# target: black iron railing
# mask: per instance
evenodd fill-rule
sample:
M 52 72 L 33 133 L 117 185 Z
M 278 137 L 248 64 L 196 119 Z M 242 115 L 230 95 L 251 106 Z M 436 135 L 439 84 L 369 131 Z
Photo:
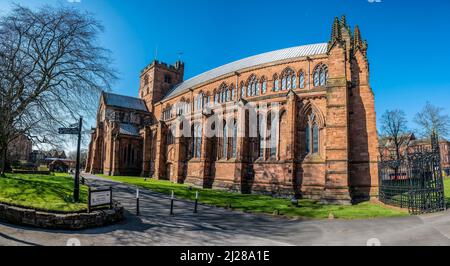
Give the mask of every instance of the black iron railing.
M 437 137 L 432 137 L 432 148 L 428 150 L 424 149 L 419 152 L 409 154 L 398 160 L 385 160 L 379 162 L 379 177 L 380 181 L 379 200 L 386 204 L 409 209 L 410 213 L 415 214 L 421 214 L 442 211 L 446 209 L 443 179 L 440 164 L 440 155 Z

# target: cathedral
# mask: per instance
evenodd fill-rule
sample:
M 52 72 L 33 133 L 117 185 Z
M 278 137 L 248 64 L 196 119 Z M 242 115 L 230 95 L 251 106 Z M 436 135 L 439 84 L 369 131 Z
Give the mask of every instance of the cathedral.
M 333 21 L 331 39 L 323 43 L 304 45 L 260 54 L 221 66 L 184 81 L 184 63 L 179 61 L 172 65 L 155 60 L 140 73 L 140 86 L 137 98 L 103 92 L 100 100 L 96 124 L 89 147 L 86 172 L 117 176 L 141 176 L 206 188 L 219 189 L 244 193 L 259 193 L 283 197 L 299 197 L 313 199 L 332 204 L 349 204 L 364 201 L 377 196 L 378 190 L 377 150 L 378 146 L 374 97 L 369 81 L 369 63 L 367 57 L 368 43 L 362 39 L 359 27 L 351 29 L 344 16 Z

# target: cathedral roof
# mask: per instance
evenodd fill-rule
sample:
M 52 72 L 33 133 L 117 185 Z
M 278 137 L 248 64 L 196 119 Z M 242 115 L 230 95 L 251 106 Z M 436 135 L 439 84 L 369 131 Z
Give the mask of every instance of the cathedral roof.
M 294 47 L 265 53 L 253 56 L 230 63 L 203 73 L 188 80 L 176 86 L 166 95 L 164 99 L 168 99 L 178 95 L 189 89 L 208 81 L 241 70 L 269 63 L 290 59 L 323 54 L 327 54 L 328 44 L 326 43 L 321 43 L 317 44 L 314 44 Z
M 148 111 L 145 103 L 144 100 L 138 98 L 127 96 L 120 95 L 111 93 L 103 92 L 103 96 L 105 103 L 107 106 L 111 106 L 136 110 L 143 111 Z
M 129 124 L 121 123 L 120 122 L 119 127 L 120 134 L 124 135 L 135 136 L 139 136 L 139 129 L 133 125 Z

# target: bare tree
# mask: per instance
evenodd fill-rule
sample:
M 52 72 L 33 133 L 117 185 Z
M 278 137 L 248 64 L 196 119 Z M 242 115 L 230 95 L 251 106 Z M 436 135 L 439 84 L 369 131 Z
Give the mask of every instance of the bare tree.
M 91 15 L 72 8 L 46 6 L 37 10 L 32 10 L 23 6 L 15 5 L 12 11 L 0 19 L 0 91 L 1 95 L 0 104 L 0 174 L 4 175 L 7 149 L 9 143 L 19 135 L 24 134 L 32 138 L 35 143 L 50 143 L 61 142 L 62 138 L 57 133 L 57 128 L 73 123 L 80 116 L 93 115 L 101 91 L 110 89 L 111 82 L 116 79 L 115 71 L 111 67 L 110 52 L 98 46 L 98 35 L 103 31 L 103 27 Z
M 81 149 L 80 152 L 80 162 L 81 168 L 84 168 L 86 166 L 88 151 L 87 149 Z M 76 161 L 77 152 L 75 151 L 70 151 L 68 154 L 67 158 L 71 160 Z
M 450 124 L 450 117 L 443 113 L 444 109 L 439 107 L 434 106 L 428 102 L 427 102 L 425 106 L 421 112 L 417 113 L 413 121 L 420 127 L 419 130 L 422 136 L 428 138 L 433 134 L 437 134 L 438 136 L 445 137 L 449 136 Z
M 380 160 L 384 160 L 384 153 L 388 143 L 388 139 L 387 138 L 383 136 L 377 131 L 377 134 L 379 142 L 378 150 L 379 154 L 378 156 Z
M 382 133 L 384 138 L 388 138 L 390 143 L 392 144 L 395 152 L 396 159 L 401 159 L 401 148 L 404 147 L 406 148 L 409 145 L 410 135 L 408 131 L 406 115 L 402 110 L 387 110 L 383 115 L 381 119 Z

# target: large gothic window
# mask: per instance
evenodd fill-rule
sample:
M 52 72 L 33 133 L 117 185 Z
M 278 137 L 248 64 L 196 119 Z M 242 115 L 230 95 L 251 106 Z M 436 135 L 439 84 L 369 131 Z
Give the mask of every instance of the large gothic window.
M 169 129 L 166 137 L 167 139 L 166 138 L 166 143 L 167 145 L 171 145 L 175 143 L 175 140 L 172 130 Z
M 305 133 L 305 138 L 306 148 L 305 150 L 306 154 L 318 154 L 319 152 L 319 146 L 320 140 L 319 131 L 319 127 L 316 120 L 314 113 L 311 113 L 308 117 L 307 126 L 306 124 Z
M 270 146 L 269 149 L 269 157 L 272 158 L 276 158 L 277 152 L 277 133 L 278 129 L 276 124 L 275 123 L 275 117 L 270 114 L 269 115 L 267 119 L 267 136 L 266 141 L 268 141 Z
M 261 114 L 259 117 L 258 115 L 258 140 L 257 138 L 258 144 L 259 153 L 258 157 L 262 159 L 264 158 L 264 154 L 265 144 L 264 146 L 265 135 L 264 118 Z
M 202 126 L 199 124 L 194 124 L 192 132 L 193 138 L 192 157 L 195 158 L 200 158 L 201 156 L 202 137 Z
M 313 153 L 316 154 L 319 152 L 319 131 L 317 123 L 314 123 L 313 128 L 312 134 L 313 138 L 312 149 Z
M 236 158 L 237 152 L 237 123 L 238 122 L 234 121 L 233 126 L 233 133 L 231 140 L 231 158 Z
M 241 90 L 240 95 L 241 98 L 244 98 L 246 93 L 246 89 L 244 84 L 242 81 L 240 85 Z
M 223 159 L 227 159 L 228 155 L 228 137 L 227 130 L 228 130 L 226 122 L 224 122 L 223 129 L 223 142 L 222 153 L 222 157 Z
M 317 87 L 323 87 L 327 85 L 328 79 L 328 68 L 327 66 L 323 64 L 319 64 L 315 69 L 314 71 L 313 78 L 314 86 Z

